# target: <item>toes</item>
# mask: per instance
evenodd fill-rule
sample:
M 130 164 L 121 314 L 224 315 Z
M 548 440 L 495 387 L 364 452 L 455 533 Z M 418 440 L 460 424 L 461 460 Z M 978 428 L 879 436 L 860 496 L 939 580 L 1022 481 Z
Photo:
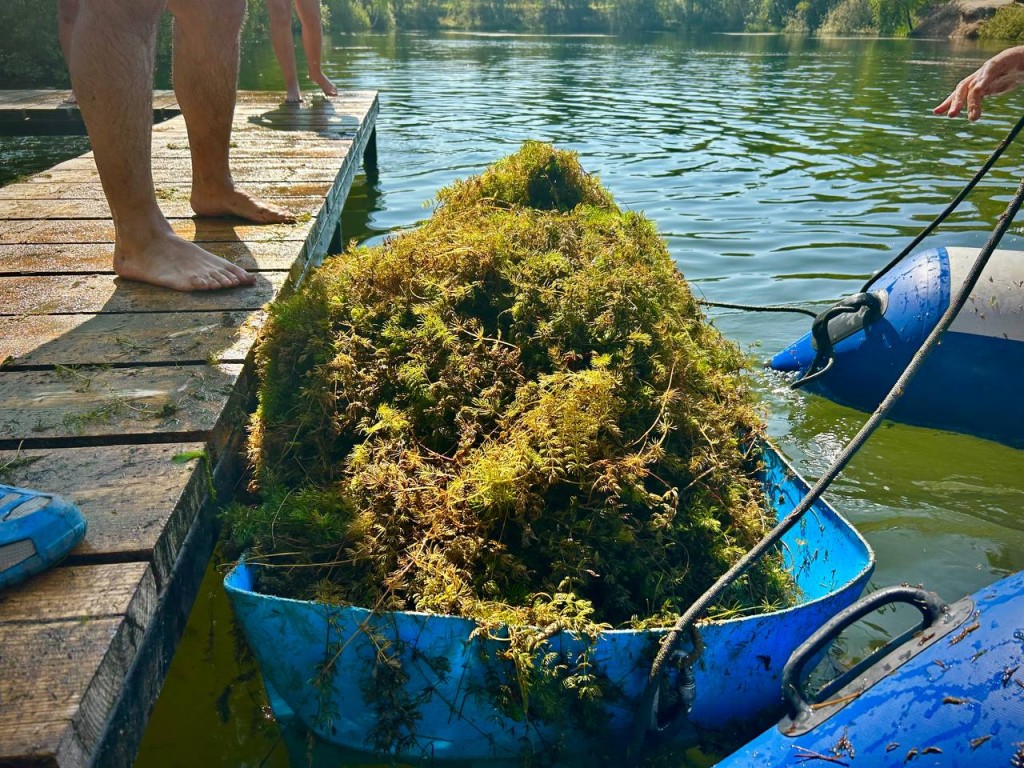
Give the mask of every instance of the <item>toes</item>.
M 203 291 L 210 290 L 216 287 L 211 282 L 206 275 L 200 274 L 193 274 L 188 277 L 188 287 L 184 290 L 199 291 Z
M 234 264 L 228 264 L 226 270 L 235 282 L 235 284 L 252 285 L 255 281 L 255 276 Z

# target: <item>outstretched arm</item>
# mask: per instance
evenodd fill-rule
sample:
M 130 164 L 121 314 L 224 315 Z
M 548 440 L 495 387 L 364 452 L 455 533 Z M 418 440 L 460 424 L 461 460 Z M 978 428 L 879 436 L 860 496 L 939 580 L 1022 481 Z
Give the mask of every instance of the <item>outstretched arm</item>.
M 964 105 L 967 105 L 967 118 L 973 122 L 982 116 L 981 107 L 984 97 L 1006 93 L 1024 83 L 1024 45 L 1005 50 L 991 58 L 972 74 L 962 80 L 948 97 L 932 111 L 935 115 L 945 114 L 952 118 L 959 115 Z

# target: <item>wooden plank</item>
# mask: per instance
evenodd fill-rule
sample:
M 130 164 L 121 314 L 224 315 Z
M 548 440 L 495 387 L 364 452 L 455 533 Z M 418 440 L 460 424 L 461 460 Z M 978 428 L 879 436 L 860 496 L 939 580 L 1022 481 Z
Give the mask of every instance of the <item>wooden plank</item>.
M 183 293 L 138 282 L 123 280 L 111 274 L 15 276 L 0 277 L 0 316 L 13 316 L 25 314 L 77 314 L 139 312 L 184 312 L 258 309 L 273 299 L 288 280 L 288 272 L 257 272 L 255 284 L 226 290 Z
M 79 200 L 49 199 L 45 200 L 33 199 L 24 200 L 8 199 L 0 199 L 0 220 L 12 221 L 19 220 L 92 219 L 105 219 L 110 217 L 110 210 L 105 199 Z M 293 197 L 263 198 L 268 202 L 283 208 L 296 217 L 308 217 L 316 215 L 323 203 L 323 197 Z M 170 199 L 159 200 L 160 207 L 167 219 L 184 218 L 191 218 L 195 215 L 187 198 L 181 199 L 176 196 Z
M 35 105 L 47 105 L 47 108 L 54 108 L 60 105 L 70 94 L 70 90 L 40 89 L 22 89 L 18 90 L 0 91 L 0 109 L 22 109 L 31 108 Z
M 11 764 L 31 756 L 36 763 L 84 768 L 104 731 L 108 714 L 118 699 L 123 682 L 155 612 L 157 590 L 151 571 L 146 563 L 94 566 L 69 579 L 58 572 L 44 574 L 13 590 L 22 592 L 21 599 L 42 605 L 65 602 L 85 608 L 92 602 L 86 595 L 104 587 L 118 609 L 114 614 L 81 612 L 73 618 L 44 621 L 9 621 L 4 618 L 5 603 L 0 605 L 0 626 L 4 638 L 0 659 L 0 764 Z M 58 587 L 76 587 L 70 593 Z
M 66 100 L 71 94 L 71 89 L 22 89 L 20 90 L 0 90 L 0 110 L 13 109 L 52 109 L 64 107 Z M 174 92 L 169 90 L 154 91 L 153 98 L 153 109 L 158 110 L 177 110 L 178 106 Z
M 52 244 L 0 244 L 0 275 L 19 275 L 58 272 L 68 275 L 77 274 L 112 273 L 112 248 L 107 244 L 80 244 L 56 243 Z M 198 245 L 237 264 L 250 271 L 282 271 L 290 269 L 303 254 L 294 241 L 220 242 L 200 241 Z
M 36 315 L 0 316 L 0 368 L 11 370 L 28 367 L 115 365 L 193 364 L 213 360 L 224 363 L 243 362 L 249 358 L 259 330 L 266 318 L 265 309 L 216 312 Z
M 92 618 L 115 617 L 126 613 L 150 564 L 146 562 L 127 562 L 128 563 L 53 568 L 0 593 L 0 626 L 16 622 L 42 623 Z M 0 696 L 0 708 L 3 700 Z
M 7 109 L 26 98 L 27 89 L 8 89 L 4 90 L 0 90 L 0 109 Z
M 244 414 L 235 411 L 243 405 L 246 393 L 235 391 L 243 366 L 234 364 L 172 367 L 100 369 L 62 369 L 51 371 L 0 371 L 0 450 L 63 439 L 74 444 L 96 443 L 99 437 L 123 443 L 157 439 L 166 442 L 211 438 L 225 415 L 239 425 Z
M 175 233 L 188 240 L 209 242 L 222 241 L 246 242 L 251 241 L 303 241 L 307 238 L 312 222 L 308 220 L 290 224 L 249 224 L 237 219 L 215 218 L 175 219 L 170 222 Z M 51 221 L 44 220 L 7 222 L 0 232 L 0 243 L 22 244 L 35 243 L 114 243 L 113 222 L 108 219 L 73 221 L 56 219 Z
M 275 175 L 293 168 L 300 161 L 311 167 L 319 166 L 326 172 L 337 173 L 338 162 L 346 157 L 350 143 L 348 139 L 327 143 L 320 137 L 316 150 L 304 150 L 305 144 L 292 141 L 280 141 L 266 140 L 262 133 L 249 142 L 242 141 L 231 153 L 232 175 L 249 174 L 260 169 Z M 168 142 L 166 150 L 154 152 L 151 157 L 151 167 L 156 171 L 174 171 L 181 182 L 191 178 L 191 162 L 187 144 Z M 96 168 L 92 155 L 86 154 L 59 163 L 33 177 L 45 179 L 48 174 L 77 171 L 88 172 Z
M 0 187 L 0 199 L 17 200 L 44 199 L 62 201 L 74 199 L 79 200 L 106 200 L 102 188 L 93 182 L 50 182 L 48 183 L 21 183 Z M 277 199 L 288 197 L 323 197 L 331 188 L 331 182 L 304 182 L 291 184 L 279 182 L 259 182 L 245 185 L 245 189 L 260 198 Z M 157 201 L 188 201 L 190 193 L 191 185 L 185 181 L 179 180 L 156 185 Z
M 299 106 L 289 106 L 290 109 L 303 109 L 320 106 L 326 108 L 351 108 L 357 105 L 364 105 L 364 109 L 377 100 L 377 91 L 369 90 L 341 90 L 337 96 L 329 98 L 323 97 L 313 91 L 305 91 L 303 104 Z M 244 114 L 247 109 L 266 109 L 269 102 L 279 97 L 275 94 L 264 91 L 239 91 L 236 98 L 236 114 Z
M 315 133 L 306 131 L 276 132 L 260 130 L 243 130 L 239 132 L 239 140 L 234 140 L 230 152 L 230 158 L 237 159 L 240 155 L 272 161 L 284 158 L 343 158 L 346 141 L 333 141 Z M 188 159 L 190 155 L 188 134 L 168 131 L 157 137 L 152 146 L 151 157 L 156 162 L 172 159 Z M 90 152 L 79 156 L 77 160 L 94 160 Z M 61 167 L 81 167 L 81 164 Z
M 290 166 L 275 166 L 267 164 L 240 162 L 232 161 L 233 180 L 241 187 L 246 188 L 254 184 L 289 183 L 330 183 L 334 181 L 338 168 L 336 163 L 318 167 L 309 167 L 301 164 Z M 67 169 L 55 168 L 50 170 L 37 174 L 22 182 L 27 184 L 56 182 L 60 183 L 71 182 L 99 183 L 99 177 L 95 169 Z M 170 167 L 160 167 L 156 164 L 153 169 L 154 182 L 156 186 L 175 183 L 179 184 L 189 178 L 189 172 L 182 170 L 182 163 Z
M 172 90 L 156 90 L 153 94 L 153 109 L 175 110 L 179 109 L 174 91 Z
M 207 469 L 200 458 L 182 459 L 205 452 L 204 443 L 186 443 L 104 446 L 85 448 L 33 449 L 0 451 L 0 482 L 56 493 L 74 501 L 88 521 L 87 535 L 69 556 L 69 563 L 124 562 L 133 559 L 151 561 L 158 586 L 166 583 L 186 537 L 208 495 Z M 4 600 L 9 593 L 5 591 L 0 594 L 0 616 L 4 615 Z

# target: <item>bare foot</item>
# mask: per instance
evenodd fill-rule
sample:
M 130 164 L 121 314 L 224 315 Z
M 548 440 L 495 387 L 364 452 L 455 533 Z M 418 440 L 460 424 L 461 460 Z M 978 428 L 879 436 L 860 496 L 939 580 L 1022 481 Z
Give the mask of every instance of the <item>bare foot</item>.
M 115 247 L 113 270 L 122 278 L 143 282 L 180 291 L 211 291 L 249 285 L 255 283 L 255 277 L 236 265 L 204 250 L 198 246 L 171 233 L 167 233 L 153 238 L 143 247 L 129 247 L 119 242 Z
M 284 102 L 285 104 L 292 105 L 296 105 L 301 103 L 301 94 L 297 84 L 288 88 Z
M 321 71 L 319 72 L 309 72 L 309 77 L 320 86 L 323 92 L 327 96 L 338 96 L 338 89 L 328 77 Z
M 264 224 L 293 222 L 295 217 L 283 208 L 264 202 L 241 190 L 231 189 L 220 193 L 200 191 L 194 185 L 191 197 L 191 207 L 197 215 L 205 217 L 234 216 L 256 223 Z

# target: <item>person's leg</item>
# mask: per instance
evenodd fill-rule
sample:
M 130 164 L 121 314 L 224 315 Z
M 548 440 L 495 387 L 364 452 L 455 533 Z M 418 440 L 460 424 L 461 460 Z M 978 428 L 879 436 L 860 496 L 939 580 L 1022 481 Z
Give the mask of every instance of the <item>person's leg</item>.
M 286 86 L 286 103 L 298 103 L 301 98 L 296 66 L 294 44 L 291 25 L 292 17 L 292 11 L 291 0 L 265 0 L 270 27 L 271 43 L 282 73 Z
M 71 37 L 78 9 L 78 0 L 58 0 L 58 32 L 59 44 L 66 63 L 70 67 L 70 55 Z M 76 99 L 73 90 L 66 100 L 66 104 L 76 104 Z
M 245 0 L 170 0 L 167 7 L 174 14 L 173 77 L 175 93 L 187 126 L 192 162 L 191 208 L 200 216 L 217 216 L 230 215 L 260 223 L 273 223 L 291 220 L 291 216 L 282 209 L 262 202 L 235 187 L 229 168 L 230 139 L 237 85 L 241 28 L 246 6 Z
M 151 169 L 152 103 L 153 72 L 158 21 L 166 0 L 80 0 L 77 18 L 71 32 L 69 51 L 72 83 L 89 136 L 101 182 L 111 210 L 115 230 L 114 271 L 122 277 L 180 290 L 206 290 L 231 287 L 254 281 L 244 270 L 176 236 L 156 202 Z
M 320 9 L 320 0 L 295 0 L 297 12 L 301 23 L 303 47 L 307 61 L 309 78 L 320 86 L 325 95 L 334 96 L 338 94 L 338 90 L 331 80 L 323 73 L 321 65 L 322 31 Z

